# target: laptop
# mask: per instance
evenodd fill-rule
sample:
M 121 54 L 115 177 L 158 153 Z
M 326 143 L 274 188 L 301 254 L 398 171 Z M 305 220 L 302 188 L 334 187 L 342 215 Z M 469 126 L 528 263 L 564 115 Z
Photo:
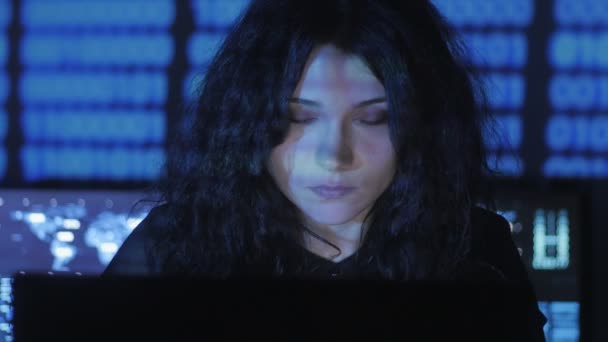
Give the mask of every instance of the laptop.
M 194 340 L 242 339 L 255 337 L 292 340 L 370 338 L 377 340 L 421 338 L 426 340 L 438 338 L 460 339 L 513 340 L 526 323 L 525 308 L 520 289 L 497 283 L 394 282 L 363 280 L 318 280 L 250 278 L 224 279 L 157 277 L 123 277 L 101 278 L 92 276 L 27 274 L 16 275 L 12 284 L 13 304 L 13 334 L 15 342 L 51 340 L 55 341 Z

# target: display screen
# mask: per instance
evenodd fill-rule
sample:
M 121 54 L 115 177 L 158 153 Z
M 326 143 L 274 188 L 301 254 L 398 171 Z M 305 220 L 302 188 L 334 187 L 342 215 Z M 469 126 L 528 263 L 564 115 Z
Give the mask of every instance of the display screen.
M 164 157 L 166 134 L 171 125 L 171 114 L 182 109 L 183 102 L 194 95 L 210 61 L 228 30 L 249 0 L 197 0 L 178 2 L 170 0 L 88 1 L 0 0 L 0 143 L 0 184 L 25 186 L 47 181 L 72 179 L 93 182 L 124 181 L 150 181 L 157 176 Z M 608 53 L 608 6 L 605 1 L 585 0 L 534 1 L 530 0 L 433 0 L 439 10 L 457 30 L 470 50 L 470 60 L 484 81 L 491 112 L 495 115 L 499 137 L 488 135 L 486 146 L 490 151 L 491 164 L 506 177 L 586 178 L 607 178 L 608 166 L 604 156 L 608 147 Z
M 547 341 L 578 341 L 580 332 L 581 274 L 581 235 L 585 229 L 582 225 L 581 198 L 578 194 L 568 193 L 552 193 L 527 191 L 502 192 L 497 213 L 509 221 L 513 239 L 519 251 L 537 295 L 540 309 L 546 316 L 548 321 L 544 328 Z

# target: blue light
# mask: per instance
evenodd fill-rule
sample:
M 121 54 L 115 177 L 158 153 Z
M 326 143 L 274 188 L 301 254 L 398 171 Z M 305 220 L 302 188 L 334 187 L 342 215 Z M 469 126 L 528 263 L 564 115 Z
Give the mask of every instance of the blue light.
M 528 41 L 524 34 L 520 33 L 506 33 L 500 32 L 486 33 L 474 32 L 476 33 L 465 34 L 464 37 L 467 44 L 471 49 L 471 56 L 475 65 L 496 68 L 504 67 L 517 68 L 521 68 L 527 63 L 528 53 Z
M 42 167 L 43 163 L 42 160 L 38 159 L 40 152 L 36 151 L 31 147 L 24 146 L 20 151 L 21 164 L 23 165 L 23 178 L 29 180 L 37 180 L 41 179 Z
M 9 87 L 7 75 L 1 72 L 0 73 L 0 105 L 4 103 L 8 95 L 9 89 L 8 90 Z
M 497 0 L 433 0 L 433 2 L 444 16 L 455 26 L 460 27 L 464 26 L 483 27 L 495 26 L 496 27 L 510 26 L 519 27 L 524 27 L 529 25 L 534 15 L 534 2 L 531 0 L 513 0 L 509 1 Z
M 7 62 L 8 54 L 8 45 L 7 38 L 4 36 L 0 36 L 0 65 L 4 64 Z
M 83 111 L 43 111 L 27 110 L 21 115 L 24 135 L 27 142 L 62 143 L 112 143 L 145 144 L 150 143 L 159 144 L 164 141 L 166 126 L 165 113 L 158 111 L 115 111 L 111 112 Z
M 567 269 L 570 265 L 570 224 L 568 212 L 565 210 L 558 210 L 546 209 L 537 208 L 535 211 L 532 230 L 533 232 L 533 249 L 532 268 L 536 270 L 554 270 Z
M 167 114 L 163 112 L 154 112 L 150 113 L 145 113 L 139 114 L 143 117 L 140 119 L 148 122 L 148 124 L 142 126 L 148 128 L 144 131 L 144 135 L 148 141 L 153 142 L 160 143 L 164 142 L 166 137 L 167 131 L 167 121 L 166 123 Z
M 208 32 L 196 32 L 188 43 L 188 55 L 190 64 L 198 66 L 206 65 L 217 51 L 224 37 L 224 33 Z
M 20 61 L 25 67 L 20 75 L 18 96 L 25 107 L 20 117 L 24 143 L 20 155 L 25 181 L 48 179 L 86 179 L 117 180 L 150 179 L 159 173 L 150 164 L 164 154 L 163 147 L 166 131 L 166 115 L 161 109 L 167 102 L 168 84 L 166 67 L 172 62 L 174 55 L 173 33 L 168 31 L 175 19 L 175 0 L 138 0 L 122 1 L 92 0 L 22 0 L 20 10 L 24 33 L 19 46 Z
M 4 140 L 5 139 L 8 127 L 8 119 L 6 113 L 0 111 L 0 142 L 1 144 Z
M 233 24 L 234 21 L 241 12 L 249 2 L 248 0 L 215 0 L 215 16 L 214 24 L 218 27 L 227 27 Z
M 584 9 L 582 5 L 584 1 L 578 0 L 574 1 L 554 0 L 554 16 L 558 23 L 564 25 L 571 24 L 577 22 L 580 18 L 585 16 L 581 15 Z
M 130 158 L 132 154 L 126 150 L 121 148 L 117 148 L 110 154 L 112 155 L 111 160 L 113 167 L 109 176 L 114 179 L 126 179 L 126 176 L 130 174 L 132 166 Z
M 608 70 L 608 32 L 596 33 L 586 32 L 557 31 L 549 40 L 548 59 L 552 66 L 559 68 L 573 68 L 577 67 L 594 68 Z
M 42 35 L 27 33 L 20 43 L 22 59 L 23 63 L 27 65 L 84 65 L 118 66 L 123 65 L 156 66 L 167 66 L 173 58 L 174 48 L 172 38 L 168 33 L 140 34 L 106 34 L 60 35 Z
M 528 40 L 525 36 L 520 34 L 516 34 L 513 42 L 511 60 L 514 67 L 522 67 L 527 64 L 528 56 Z
M 505 6 L 505 17 L 511 18 L 513 25 L 519 27 L 524 27 L 529 26 L 535 14 L 534 0 L 519 0 L 503 1 L 497 0 L 498 2 L 502 2 Z M 503 14 L 498 11 L 496 11 L 497 16 L 502 16 Z
M 551 178 L 568 178 L 572 179 L 579 178 L 605 178 L 608 174 L 608 160 L 601 157 L 587 157 L 579 155 L 575 156 L 551 155 L 544 163 L 542 170 L 544 176 Z
M 568 68 L 578 65 L 577 56 L 577 35 L 571 32 L 557 32 L 550 37 L 548 51 L 549 56 L 548 57 L 550 64 L 554 67 Z
M 162 105 L 166 102 L 167 90 L 167 80 L 164 72 L 148 72 L 138 71 L 130 73 L 126 72 L 99 73 L 91 72 L 37 72 L 27 71 L 22 75 L 20 94 L 23 101 L 27 103 L 56 103 L 79 104 L 115 104 L 142 105 L 149 104 Z
M 572 109 L 581 111 L 583 110 L 604 109 L 608 108 L 608 77 L 604 76 L 598 76 L 591 74 L 581 74 L 575 75 L 557 74 L 551 78 L 548 89 L 550 101 L 553 107 L 560 110 L 565 110 Z
M 151 179 L 155 178 L 159 176 L 165 162 L 166 158 L 165 151 L 161 148 L 156 149 L 149 149 L 139 156 L 141 164 L 136 164 L 145 166 L 140 169 L 142 173 L 139 178 L 147 179 Z
M 453 1 L 449 0 L 431 0 L 431 1 L 441 14 L 447 18 L 451 23 L 455 25 L 456 21 L 455 16 L 456 16 L 454 6 L 455 8 Z
M 495 127 L 491 127 L 493 130 L 484 131 L 485 139 L 485 147 L 491 150 L 495 150 L 500 148 L 507 149 L 517 149 L 520 147 L 523 135 L 523 127 L 521 116 L 516 114 L 510 114 L 506 115 L 495 115 L 496 122 Z M 499 133 L 498 137 L 494 134 Z
M 545 137 L 547 146 L 553 151 L 559 152 L 568 151 L 576 151 L 578 152 L 588 150 L 594 152 L 608 152 L 608 116 L 604 115 L 596 115 L 592 116 L 582 115 L 573 116 L 559 115 L 555 115 L 550 117 L 546 127 Z
M 572 301 L 568 302 L 563 301 L 557 302 L 551 302 L 539 301 L 538 304 L 540 310 L 547 319 L 547 322 L 543 328 L 547 341 L 578 341 L 580 332 L 580 303 Z
M 175 18 L 174 2 L 169 0 L 158 0 L 100 1 L 56 0 L 52 1 L 42 0 L 24 0 L 22 7 L 22 22 L 26 28 L 62 28 L 109 27 L 134 28 L 138 27 L 167 29 L 173 22 Z
M 604 0 L 554 0 L 554 16 L 558 24 L 568 26 L 574 25 L 581 26 L 608 26 L 608 1 Z
M 508 109 L 520 109 L 523 105 L 525 94 L 525 83 L 522 76 L 520 74 L 512 73 L 501 73 L 495 72 L 487 75 L 487 83 L 488 99 L 490 104 L 493 108 Z
M 109 180 L 150 180 L 158 177 L 164 158 L 164 150 L 160 147 L 147 148 L 113 147 L 108 148 L 102 147 L 67 146 L 47 146 L 26 145 L 21 151 L 21 158 L 25 181 L 35 181 L 47 179 L 92 179 L 90 178 Z
M 6 153 L 5 149 L 1 146 L 0 147 L 0 179 L 4 178 L 6 170 L 6 166 L 7 160 Z
M 590 134 L 588 135 L 589 143 L 590 147 L 593 152 L 604 152 L 608 151 L 608 116 L 596 116 L 591 119 L 591 125 Z
M 53 157 L 57 161 L 52 164 L 53 175 L 58 178 L 62 179 L 79 178 L 81 179 L 90 177 L 94 170 L 94 166 L 89 157 L 86 150 L 75 146 L 70 146 L 56 149 Z
M 2 30 L 10 24 L 11 20 L 12 10 L 11 6 L 11 2 L 6 0 L 2 0 L 1 2 L 0 0 L 0 30 Z
M 578 302 L 552 302 L 547 305 L 547 313 L 545 314 L 548 319 L 550 328 L 546 333 L 548 340 L 563 341 L 576 341 L 579 339 L 580 331 L 580 306 Z
M 511 177 L 518 177 L 522 175 L 524 171 L 524 165 L 523 161 L 520 156 L 512 154 L 498 154 L 490 153 L 488 156 L 488 164 L 490 168 L 499 172 L 504 176 Z
M 204 80 L 206 70 L 203 68 L 197 68 L 190 71 L 184 79 L 183 87 L 182 92 L 184 99 L 187 101 L 193 100 L 196 95 L 198 95 L 198 92 Z
M 249 0 L 192 0 L 191 3 L 196 24 L 200 27 L 205 26 L 220 28 L 226 28 L 233 24 L 238 15 L 239 15 L 249 2 Z
M 548 146 L 554 151 L 562 151 L 566 150 L 571 147 L 572 143 L 571 142 L 576 135 L 572 131 L 570 127 L 570 121 L 567 117 L 563 116 L 555 116 L 551 117 L 545 127 L 546 131 L 545 137 L 547 146 Z
M 213 16 L 214 12 L 212 9 L 213 2 L 211 2 L 208 0 L 191 0 L 192 14 L 193 12 L 194 19 L 197 26 L 205 26 L 210 25 L 213 21 Z

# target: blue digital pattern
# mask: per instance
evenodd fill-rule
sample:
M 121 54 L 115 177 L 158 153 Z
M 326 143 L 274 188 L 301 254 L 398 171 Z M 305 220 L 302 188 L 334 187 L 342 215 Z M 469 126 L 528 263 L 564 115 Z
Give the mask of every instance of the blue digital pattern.
M 193 11 L 195 21 L 198 27 L 202 27 L 220 29 L 224 30 L 230 27 L 230 26 L 249 2 L 249 0 L 191 0 L 191 4 Z
M 79 72 L 73 71 L 28 71 L 24 72 L 21 79 L 20 90 L 21 100 L 27 105 L 61 104 L 62 106 L 85 105 L 103 106 L 114 105 L 133 105 L 140 106 L 151 104 L 160 107 L 166 102 L 167 90 L 167 80 L 165 72 L 159 71 L 108 71 L 104 72 L 84 71 Z
M 562 27 L 608 27 L 608 1 L 602 0 L 554 0 L 554 12 L 553 14 L 556 20 Z
M 6 36 L 1 36 L 0 34 L 0 65 L 4 65 L 7 61 L 8 55 L 8 41 Z
M 547 93 L 552 112 L 547 121 L 544 134 L 545 145 L 550 152 L 542 166 L 542 175 L 551 178 L 584 178 L 595 179 L 608 177 L 608 159 L 604 156 L 608 149 L 608 0 L 555 0 L 553 15 L 557 26 L 549 39 L 547 53 L 547 62 L 554 71 L 549 81 Z
M 442 14 L 449 18 L 452 23 L 458 27 L 500 27 L 498 28 L 510 27 L 523 28 L 529 25 L 534 15 L 534 2 L 530 0 L 513 0 L 509 1 L 497 0 L 432 0 Z
M 4 29 L 10 24 L 11 20 L 12 8 L 10 0 L 0 0 L 0 30 Z
M 166 117 L 164 112 L 158 111 L 154 112 L 148 111 L 122 111 L 118 110 L 108 111 L 90 111 L 66 110 L 62 111 L 40 110 L 31 110 L 27 109 L 21 114 L 23 130 L 28 141 L 38 143 L 69 143 L 78 144 L 87 143 L 122 144 L 131 145 L 151 143 L 160 144 L 164 141 L 166 126 Z
M 6 172 L 7 163 L 7 159 L 6 152 L 3 146 L 0 145 L 0 178 L 1 180 L 4 176 Z
M 4 105 L 5 102 L 7 98 L 9 91 L 9 87 L 8 76 L 0 70 L 0 106 Z
M 36 145 L 32 144 L 23 148 L 21 152 L 21 158 L 24 169 L 24 178 L 28 181 L 37 181 L 46 179 L 50 175 L 57 179 L 68 180 L 105 180 L 110 179 L 118 181 L 125 181 L 135 179 L 152 179 L 158 176 L 165 157 L 164 150 L 160 147 L 150 148 L 122 146 L 117 147 L 108 146 L 93 147 L 78 145 L 68 146 Z
M 249 0 L 191 0 L 190 4 L 193 11 L 193 15 L 195 23 L 195 31 L 189 39 L 187 45 L 187 51 L 188 62 L 191 68 L 183 82 L 182 91 L 183 97 L 187 100 L 191 100 L 204 79 L 206 68 L 210 60 L 215 54 L 226 34 L 229 27 L 233 24 L 240 14 L 250 2 Z
M 135 66 L 142 65 L 158 67 L 165 67 L 171 62 L 174 53 L 173 40 L 167 31 L 162 33 L 88 33 L 72 36 L 68 39 L 60 35 L 48 35 L 32 33 L 26 34 L 21 41 L 22 60 L 25 65 L 44 66 L 73 65 L 116 66 Z
M 7 165 L 7 154 L 4 146 L 6 138 L 8 126 L 8 117 L 5 111 L 5 106 L 9 90 L 9 81 L 5 69 L 9 53 L 8 38 L 5 34 L 7 28 L 11 21 L 12 8 L 10 0 L 0 0 L 0 182 L 5 176 Z M 1 325 L 4 323 L 0 322 L 0 338 L 2 334 L 3 327 Z M 0 311 L 2 311 L 2 307 L 0 307 Z
M 526 98 L 526 80 L 522 72 L 528 63 L 528 54 L 529 43 L 524 31 L 531 23 L 535 13 L 535 6 L 532 0 L 503 1 L 499 0 L 434 0 L 433 2 L 452 25 L 457 28 L 470 52 L 471 63 L 482 73 L 489 106 L 498 121 L 496 126 L 490 125 L 492 129 L 484 132 L 485 145 L 489 152 L 488 160 L 491 167 L 507 177 L 520 177 L 526 168 L 519 150 L 522 143 L 525 121 L 521 118 Z
M 69 28 L 109 28 L 128 29 L 132 28 L 159 29 L 166 30 L 173 23 L 175 16 L 175 6 L 172 0 L 136 0 L 122 1 L 88 0 L 84 1 L 76 0 L 27 0 L 22 2 L 21 19 L 25 27 L 32 29 L 59 30 Z
M 19 53 L 24 69 L 20 76 L 18 96 L 24 108 L 19 118 L 25 142 L 20 152 L 24 180 L 69 179 L 108 181 L 149 180 L 158 177 L 163 160 L 167 120 L 165 108 L 169 91 L 167 70 L 175 54 L 173 36 L 169 30 L 175 19 L 175 3 L 169 0 L 95 1 L 58 0 L 51 2 L 39 0 L 23 0 L 21 10 L 24 33 L 19 43 Z
M 547 341 L 578 341 L 580 333 L 580 325 L 579 320 L 580 306 L 580 302 L 560 301 L 551 302 L 541 301 L 539 304 L 539 308 L 548 320 L 544 328 L 545 337 Z
M 196 32 L 190 39 L 188 45 L 188 55 L 190 64 L 194 66 L 203 66 L 207 64 L 216 52 L 225 35 L 223 33 L 215 32 Z
M 477 67 L 500 68 L 511 68 L 513 69 L 525 67 L 528 59 L 528 41 L 526 36 L 522 32 L 514 33 L 497 31 L 485 34 L 478 32 L 464 33 L 463 36 L 465 42 L 469 48 L 471 53 L 472 61 Z
M 503 115 L 496 115 L 496 121 L 499 135 L 492 134 L 488 134 L 485 138 L 486 147 L 491 150 L 504 149 L 518 149 L 520 146 L 523 138 L 522 131 L 522 120 L 520 115 L 514 114 L 505 114 Z
M 4 112 L 0 110 L 0 142 L 4 142 L 5 137 L 6 137 L 8 126 L 8 118 L 5 112 Z

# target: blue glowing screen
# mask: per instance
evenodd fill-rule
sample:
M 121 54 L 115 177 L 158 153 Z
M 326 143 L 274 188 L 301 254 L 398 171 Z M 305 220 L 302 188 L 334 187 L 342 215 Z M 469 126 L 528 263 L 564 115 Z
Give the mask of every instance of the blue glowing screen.
M 230 27 L 249 0 L 196 0 L 177 2 L 172 0 L 86 1 L 1 0 L 0 5 L 0 183 L 25 185 L 45 180 L 64 179 L 106 181 L 152 180 L 157 176 L 164 159 L 165 138 L 173 113 L 182 108 L 175 103 L 191 98 L 205 74 L 207 65 Z M 490 153 L 490 164 L 508 178 L 535 176 L 551 178 L 606 178 L 608 174 L 608 67 L 608 5 L 606 1 L 586 0 L 559 0 L 538 2 L 531 0 L 433 0 L 438 8 L 462 36 L 464 42 L 470 49 L 470 61 L 477 69 L 487 90 L 489 109 L 495 116 L 499 137 L 487 135 L 486 146 Z M 60 166 L 80 157 L 86 158 L 62 170 Z M 132 161 L 133 166 L 117 165 L 122 160 Z M 21 66 L 18 72 L 9 69 L 9 64 Z

